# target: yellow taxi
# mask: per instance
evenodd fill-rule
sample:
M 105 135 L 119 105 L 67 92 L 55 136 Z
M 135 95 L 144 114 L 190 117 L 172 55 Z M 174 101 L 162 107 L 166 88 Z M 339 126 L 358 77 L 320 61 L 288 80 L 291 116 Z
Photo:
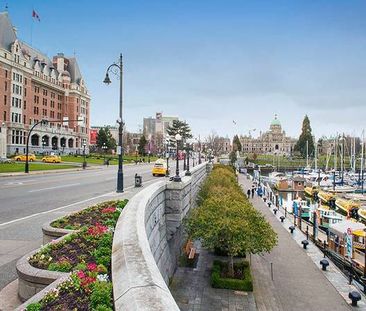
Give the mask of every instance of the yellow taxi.
M 26 161 L 27 156 L 25 155 L 18 155 L 14 157 L 14 160 L 17 161 Z M 31 162 L 35 161 L 36 160 L 36 156 L 33 154 L 28 154 L 28 161 Z
M 56 155 L 47 155 L 49 156 L 45 156 L 42 158 L 42 162 L 47 163 L 61 163 L 61 157 Z
M 166 175 L 167 168 L 165 160 L 159 159 L 154 163 L 154 167 L 152 169 L 152 174 L 153 176 Z

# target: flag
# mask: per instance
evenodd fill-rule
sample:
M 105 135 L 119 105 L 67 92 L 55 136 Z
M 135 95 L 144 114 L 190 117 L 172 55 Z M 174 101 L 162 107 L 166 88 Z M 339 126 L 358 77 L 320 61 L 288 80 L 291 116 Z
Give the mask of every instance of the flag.
M 32 17 L 36 19 L 40 22 L 40 18 L 36 11 L 34 10 L 33 9 L 32 16 Z
M 236 125 L 235 119 L 234 121 L 233 119 L 233 123 Z

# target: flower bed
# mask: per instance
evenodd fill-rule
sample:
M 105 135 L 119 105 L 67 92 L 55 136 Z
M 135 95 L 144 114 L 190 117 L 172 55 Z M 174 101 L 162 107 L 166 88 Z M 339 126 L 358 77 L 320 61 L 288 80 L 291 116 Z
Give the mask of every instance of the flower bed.
M 64 226 L 72 225 L 75 228 L 82 228 L 78 232 L 70 234 L 60 241 L 49 243 L 38 252 L 29 258 L 29 263 L 34 267 L 53 271 L 68 272 L 72 272 L 70 277 L 66 281 L 61 283 L 56 289 L 50 291 L 38 302 L 28 305 L 26 310 L 97 310 L 102 311 L 113 310 L 113 304 L 111 274 L 111 259 L 113 235 L 116 222 L 122 210 L 117 201 L 113 206 L 110 201 L 63 218 L 63 221 L 57 220 L 56 222 Z M 82 220 L 88 221 L 92 224 L 88 228 Z M 124 200 L 122 208 L 126 203 Z
M 214 288 L 220 288 L 237 290 L 246 291 L 253 291 L 253 287 L 249 264 L 247 261 L 243 261 L 234 263 L 234 278 L 228 277 L 228 263 L 217 260 L 214 260 L 213 267 L 211 277 L 211 283 Z
M 119 201 L 110 201 L 101 203 L 87 208 L 80 211 L 61 218 L 56 220 L 51 223 L 51 227 L 63 229 L 76 230 L 80 229 L 84 226 L 90 226 L 95 225 L 98 223 L 107 226 L 115 225 L 118 218 L 119 213 L 113 214 L 118 209 L 123 209 L 126 204 L 127 204 L 127 200 L 123 200 Z M 117 219 L 114 217 L 112 216 L 117 216 Z

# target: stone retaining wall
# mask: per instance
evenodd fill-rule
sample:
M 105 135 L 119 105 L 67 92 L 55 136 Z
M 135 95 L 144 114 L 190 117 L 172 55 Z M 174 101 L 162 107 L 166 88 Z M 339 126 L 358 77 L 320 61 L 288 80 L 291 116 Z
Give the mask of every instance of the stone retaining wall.
M 124 209 L 117 224 L 113 241 L 112 262 L 112 269 L 113 287 L 116 310 L 124 310 L 139 311 L 150 310 L 173 311 L 179 309 L 169 290 L 167 285 L 176 268 L 183 241 L 182 221 L 189 210 L 194 205 L 199 186 L 207 174 L 207 164 L 202 164 L 192 169 L 192 176 L 183 177 L 181 182 L 159 182 L 148 187 L 132 198 Z
M 69 273 L 54 271 L 45 270 L 36 268 L 30 265 L 29 258 L 42 249 L 40 248 L 25 255 L 19 259 L 16 265 L 16 269 L 18 276 L 18 295 L 21 301 L 25 301 L 33 296 L 58 279 L 69 275 Z M 65 236 L 58 239 L 58 241 L 62 240 Z

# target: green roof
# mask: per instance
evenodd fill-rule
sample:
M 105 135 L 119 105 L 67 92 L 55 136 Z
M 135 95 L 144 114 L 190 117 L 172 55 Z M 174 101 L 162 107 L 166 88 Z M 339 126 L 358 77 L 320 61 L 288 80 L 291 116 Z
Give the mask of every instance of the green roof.
M 279 120 L 277 119 L 277 115 L 275 115 L 275 117 L 271 123 L 271 127 L 272 125 L 276 125 L 281 126 L 281 124 Z

